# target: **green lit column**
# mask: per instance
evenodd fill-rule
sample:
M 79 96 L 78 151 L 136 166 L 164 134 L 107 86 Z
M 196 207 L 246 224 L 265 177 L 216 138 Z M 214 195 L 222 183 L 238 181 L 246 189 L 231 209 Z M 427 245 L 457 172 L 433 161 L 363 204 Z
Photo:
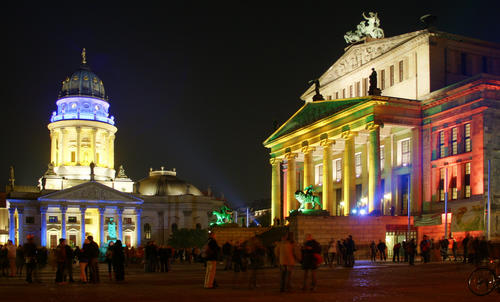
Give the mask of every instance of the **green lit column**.
M 289 152 L 284 156 L 287 160 L 287 175 L 286 179 L 287 183 L 287 188 L 286 192 L 287 196 L 287 207 L 286 211 L 287 215 L 291 210 L 297 209 L 297 202 L 295 197 L 295 193 L 297 189 L 296 186 L 296 160 L 297 154 Z
M 368 148 L 369 160 L 368 195 L 368 212 L 370 213 L 375 210 L 380 210 L 380 181 L 381 177 L 380 164 L 380 126 L 374 123 L 369 123 L 371 124 L 367 124 L 366 128 L 369 132 L 369 144 Z
M 331 211 L 329 213 L 336 213 L 336 209 L 331 209 L 333 202 L 332 203 L 333 195 L 333 188 L 332 157 L 332 151 L 331 147 L 333 143 L 331 140 L 325 139 L 320 143 L 323 148 L 323 177 L 322 181 L 323 185 L 322 196 L 322 202 L 323 210 Z
M 272 167 L 271 180 L 271 223 L 274 225 L 277 219 L 281 219 L 280 203 L 281 201 L 281 192 L 280 185 L 281 187 L 280 170 L 280 166 L 281 161 L 275 158 L 271 158 L 270 161 Z
M 304 179 L 303 183 L 305 188 L 311 185 L 314 185 L 314 174 L 313 159 L 312 154 L 314 150 L 314 147 L 305 146 L 302 148 L 302 152 L 304 155 Z M 311 208 L 311 204 L 306 204 L 306 209 L 310 209 Z
M 355 183 L 356 179 L 355 170 L 355 158 L 354 160 L 355 148 L 354 141 L 355 133 L 349 130 L 342 133 L 341 137 L 344 139 L 345 145 L 343 159 L 343 185 L 344 207 L 344 215 L 349 215 L 353 206 L 355 206 L 355 196 L 356 190 Z

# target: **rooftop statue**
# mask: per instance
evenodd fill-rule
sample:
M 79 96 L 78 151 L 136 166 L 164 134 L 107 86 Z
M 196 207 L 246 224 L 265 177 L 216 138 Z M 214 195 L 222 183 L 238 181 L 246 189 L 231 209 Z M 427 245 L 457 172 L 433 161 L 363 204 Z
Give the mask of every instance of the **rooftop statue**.
M 362 38 L 367 37 L 378 39 L 384 37 L 384 33 L 380 27 L 380 21 L 378 17 L 378 14 L 373 12 L 369 12 L 369 17 L 366 16 L 364 11 L 362 15 L 366 21 L 361 21 L 357 26 L 356 30 L 347 32 L 344 36 L 346 43 L 354 43 L 362 40 Z
M 317 79 L 309 81 L 310 86 L 312 84 L 316 85 L 315 86 L 315 95 L 313 97 L 313 101 L 319 101 L 324 100 L 324 98 L 320 93 L 320 84 L 319 79 Z

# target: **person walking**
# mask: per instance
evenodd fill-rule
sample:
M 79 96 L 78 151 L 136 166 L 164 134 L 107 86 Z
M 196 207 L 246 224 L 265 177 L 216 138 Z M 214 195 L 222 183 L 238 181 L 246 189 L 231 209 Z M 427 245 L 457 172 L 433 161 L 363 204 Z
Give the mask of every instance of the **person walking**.
M 295 266 L 297 258 L 296 247 L 293 238 L 292 233 L 286 233 L 282 238 L 276 245 L 275 249 L 275 253 L 280 270 L 280 292 L 289 291 L 289 293 L 292 289 L 292 284 L 291 279 L 293 270 Z
M 429 240 L 428 239 L 427 235 L 425 235 L 424 234 L 423 239 L 420 243 L 420 249 L 423 260 L 424 263 L 428 263 L 430 260 L 431 244 Z
M 217 261 L 219 257 L 220 249 L 218 245 L 216 240 L 216 236 L 214 232 L 209 233 L 209 238 L 204 248 L 204 257 L 206 261 L 206 272 L 205 277 L 204 288 L 213 289 L 217 287 L 217 283 L 215 279 Z
M 112 263 L 116 281 L 124 281 L 124 274 L 125 256 L 124 251 L 121 240 L 117 240 L 112 247 Z
M 316 289 L 317 281 L 316 270 L 321 263 L 321 247 L 319 243 L 315 240 L 313 238 L 311 234 L 306 234 L 305 241 L 303 245 L 302 252 L 302 267 L 304 271 L 304 277 L 302 290 L 307 290 L 308 276 L 310 271 L 311 275 L 311 285 L 309 289 L 312 291 Z

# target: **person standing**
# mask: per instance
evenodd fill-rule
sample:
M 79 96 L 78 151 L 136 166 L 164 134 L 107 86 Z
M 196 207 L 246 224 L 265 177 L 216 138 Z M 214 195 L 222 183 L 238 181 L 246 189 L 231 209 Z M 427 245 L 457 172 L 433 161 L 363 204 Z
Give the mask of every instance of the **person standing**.
M 216 288 L 217 284 L 215 278 L 217 261 L 219 257 L 219 253 L 220 249 L 218 245 L 216 240 L 216 236 L 214 232 L 211 232 L 207 243 L 205 247 L 206 271 L 205 277 L 204 288 L 211 289 Z
M 332 238 L 328 245 L 327 251 L 328 261 L 330 268 L 333 267 L 334 261 L 335 260 L 336 246 L 334 238 Z
M 87 238 L 89 242 L 88 244 L 84 244 L 83 249 L 87 251 L 88 253 L 89 261 L 88 265 L 89 269 L 89 276 L 90 282 L 95 283 L 99 283 L 100 281 L 98 265 L 99 249 L 98 245 L 93 240 L 93 236 L 88 236 Z
M 409 265 L 414 265 L 414 259 L 416 252 L 416 245 L 415 240 L 413 237 L 407 244 L 407 252 Z
M 113 257 L 113 248 L 114 242 L 112 241 L 110 241 L 106 250 L 105 256 L 105 260 L 107 264 L 108 268 L 108 275 L 110 282 L 112 279 L 113 265 L 112 261 Z
M 377 248 L 380 254 L 380 260 L 382 261 L 386 261 L 387 258 L 386 253 L 386 249 L 387 247 L 385 243 L 381 240 L 380 239 L 378 245 L 377 243 Z
M 420 249 L 424 263 L 428 263 L 430 260 L 431 244 L 429 240 L 428 239 L 427 235 L 425 235 L 424 234 L 423 239 L 420 243 Z
M 448 254 L 449 240 L 444 237 L 443 237 L 441 241 L 439 242 L 440 248 L 440 253 L 443 261 L 446 261 L 447 257 L 448 259 Z
M 292 233 L 286 233 L 282 238 L 276 245 L 275 250 L 275 254 L 277 258 L 277 262 L 279 263 L 280 271 L 280 292 L 288 291 L 292 291 L 291 283 L 291 279 L 293 270 L 297 259 L 297 255 L 295 252 L 296 247 L 293 240 Z
M 302 290 L 307 290 L 307 286 L 309 270 L 311 273 L 311 287 L 309 288 L 312 292 L 316 288 L 317 282 L 316 270 L 321 262 L 321 247 L 319 243 L 315 240 L 313 238 L 311 234 L 306 234 L 305 241 L 303 245 L 302 252 L 302 266 L 304 270 L 304 277 Z
M 80 280 L 83 284 L 88 282 L 87 275 L 87 267 L 89 260 L 88 251 L 84 247 L 88 247 L 89 243 L 90 243 L 88 239 L 85 239 L 83 247 L 79 250 L 77 255 L 76 255 L 78 259 L 80 268 Z
M 457 252 L 458 246 L 457 242 L 455 238 L 452 238 L 452 252 L 454 259 L 455 263 L 457 260 Z
M 465 238 L 462 240 L 463 254 L 463 262 L 464 264 L 467 263 L 468 255 L 469 257 L 468 250 L 468 245 L 470 240 L 470 236 L 469 233 L 467 233 Z
M 16 250 L 16 259 L 17 275 L 21 276 L 24 266 L 25 262 L 24 251 L 22 246 L 18 246 Z
M 396 258 L 398 263 L 400 262 L 400 258 L 399 253 L 400 253 L 401 243 L 399 243 L 399 242 L 395 244 L 393 248 L 393 260 L 391 261 L 396 262 Z
M 8 240 L 8 241 L 6 245 L 7 253 L 7 257 L 10 268 L 10 272 L 9 276 L 12 277 L 14 277 L 16 273 L 16 246 L 14 245 L 13 244 L 11 240 Z
M 66 243 L 66 239 L 62 238 L 59 239 L 59 244 L 56 248 L 56 258 L 57 268 L 55 282 L 59 284 L 63 284 L 64 283 L 64 279 L 67 262 L 68 254 L 67 256 Z
M 34 236 L 30 234 L 31 235 L 27 235 L 27 241 L 23 246 L 24 255 L 25 259 L 26 267 L 26 282 L 31 283 L 33 282 L 33 275 L 37 276 L 35 270 L 36 270 L 37 260 L 37 247 L 34 241 Z
M 224 271 L 225 270 L 231 270 L 231 257 L 232 246 L 230 242 L 228 241 L 226 241 L 222 247 L 222 252 L 225 263 Z
M 121 240 L 117 240 L 112 247 L 112 259 L 113 269 L 115 273 L 115 280 L 118 281 L 124 281 L 124 272 L 125 256 Z
M 376 245 L 374 241 L 371 241 L 370 246 L 369 244 L 370 252 L 371 262 L 376 262 L 377 249 Z

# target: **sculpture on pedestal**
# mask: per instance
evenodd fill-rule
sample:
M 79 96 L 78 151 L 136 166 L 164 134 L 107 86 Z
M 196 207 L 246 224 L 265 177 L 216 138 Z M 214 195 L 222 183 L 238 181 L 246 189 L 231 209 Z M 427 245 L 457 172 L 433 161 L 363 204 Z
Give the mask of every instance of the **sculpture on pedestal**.
M 380 27 L 379 29 L 380 23 L 380 19 L 378 18 L 378 14 L 373 12 L 369 12 L 369 17 L 366 16 L 364 12 L 362 14 L 366 21 L 361 21 L 357 26 L 356 30 L 347 32 L 344 36 L 346 43 L 354 43 L 358 42 L 362 40 L 366 37 L 377 39 L 384 38 L 384 32 Z
M 300 205 L 299 209 L 297 210 L 302 213 L 305 209 L 305 205 L 307 204 L 311 204 L 313 209 L 317 204 L 321 210 L 322 204 L 319 197 L 320 196 L 316 196 L 313 194 L 314 190 L 312 184 L 304 189 L 304 191 L 296 191 L 295 194 L 295 198 L 299 201 Z
M 227 207 L 225 205 L 220 208 L 220 212 L 215 210 L 211 213 L 217 218 L 217 221 L 210 224 L 211 226 L 216 225 L 221 225 L 234 222 L 233 221 L 232 216 L 232 210 Z

